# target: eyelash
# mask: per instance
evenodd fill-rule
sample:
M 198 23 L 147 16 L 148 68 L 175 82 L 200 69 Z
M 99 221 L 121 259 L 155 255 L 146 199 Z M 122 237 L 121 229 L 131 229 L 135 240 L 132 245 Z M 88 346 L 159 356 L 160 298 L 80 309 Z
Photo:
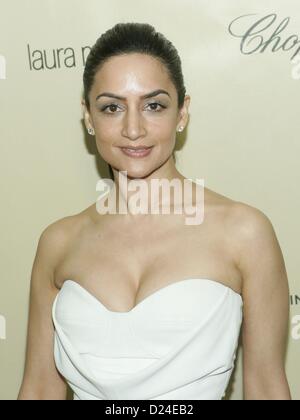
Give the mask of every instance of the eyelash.
M 163 108 L 164 109 L 167 107 L 157 102 L 153 102 L 146 105 L 149 105 L 147 106 L 154 105 L 159 105 L 162 109 L 157 110 L 159 111 L 151 111 L 154 112 L 161 112 Z M 106 109 L 112 107 L 112 106 L 116 107 L 119 105 L 112 103 L 110 104 L 105 106 L 101 108 L 101 112 L 105 112 Z M 117 112 L 106 112 L 107 115 L 108 114 L 112 115 L 116 113 Z

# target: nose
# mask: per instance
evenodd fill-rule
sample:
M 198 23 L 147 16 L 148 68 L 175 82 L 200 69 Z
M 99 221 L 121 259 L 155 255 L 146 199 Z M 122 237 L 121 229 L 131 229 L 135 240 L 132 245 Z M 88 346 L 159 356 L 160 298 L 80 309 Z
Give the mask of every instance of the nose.
M 144 124 L 144 120 L 143 117 L 137 109 L 130 109 L 132 110 L 128 110 L 127 114 L 123 122 L 122 135 L 127 138 L 131 140 L 136 140 L 142 136 L 144 136 L 146 132 Z

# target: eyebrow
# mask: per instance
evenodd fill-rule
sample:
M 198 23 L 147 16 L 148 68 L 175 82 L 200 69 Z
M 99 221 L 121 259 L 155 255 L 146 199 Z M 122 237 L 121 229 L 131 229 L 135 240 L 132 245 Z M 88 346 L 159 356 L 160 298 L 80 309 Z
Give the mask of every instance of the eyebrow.
M 169 96 L 170 98 L 170 94 L 166 91 L 162 89 L 159 89 L 142 96 L 141 95 L 140 99 L 146 99 L 157 96 L 157 95 L 161 94 L 165 94 Z M 101 97 L 109 97 L 121 100 L 126 100 L 126 97 L 119 96 L 112 93 L 106 92 L 103 93 L 97 96 L 96 101 Z

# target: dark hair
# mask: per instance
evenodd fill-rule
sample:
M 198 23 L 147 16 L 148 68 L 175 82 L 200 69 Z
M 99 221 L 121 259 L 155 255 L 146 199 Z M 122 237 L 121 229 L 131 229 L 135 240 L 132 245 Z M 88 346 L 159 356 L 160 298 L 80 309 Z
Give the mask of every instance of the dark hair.
M 176 49 L 173 44 L 160 33 L 156 31 L 152 25 L 144 23 L 117 23 L 114 27 L 103 33 L 92 48 L 87 59 L 83 76 L 84 92 L 84 98 L 89 111 L 90 107 L 89 95 L 93 85 L 96 74 L 100 69 L 111 57 L 133 53 L 140 53 L 149 55 L 159 60 L 165 67 L 172 82 L 177 90 L 178 104 L 178 109 L 182 108 L 184 101 L 186 91 L 182 71 L 181 60 Z M 175 161 L 175 156 L 173 151 L 173 156 Z

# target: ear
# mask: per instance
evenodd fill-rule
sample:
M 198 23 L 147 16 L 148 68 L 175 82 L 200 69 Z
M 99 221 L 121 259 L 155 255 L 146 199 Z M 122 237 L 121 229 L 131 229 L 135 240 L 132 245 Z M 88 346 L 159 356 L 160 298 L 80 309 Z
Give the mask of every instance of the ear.
M 87 107 L 86 103 L 84 99 L 83 98 L 81 102 L 82 108 L 83 117 L 85 124 L 87 130 L 91 128 L 94 129 L 93 122 L 89 111 Z
M 183 107 L 179 110 L 179 114 L 177 122 L 178 129 L 180 126 L 185 128 L 188 122 L 189 118 L 189 107 L 191 98 L 189 95 L 185 95 Z

